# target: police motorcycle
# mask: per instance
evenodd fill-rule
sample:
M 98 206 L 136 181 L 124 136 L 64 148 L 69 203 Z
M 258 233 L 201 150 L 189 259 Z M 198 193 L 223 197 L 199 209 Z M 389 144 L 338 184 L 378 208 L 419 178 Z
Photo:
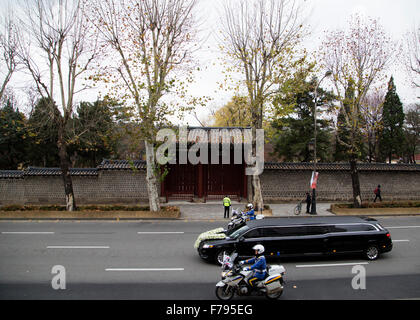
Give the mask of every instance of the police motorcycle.
M 215 294 L 219 300 L 228 301 L 234 297 L 235 293 L 239 296 L 248 296 L 256 294 L 260 296 L 264 295 L 269 299 L 278 299 L 282 295 L 285 283 L 284 279 L 285 269 L 282 265 L 267 265 L 267 277 L 263 280 L 256 283 L 251 287 L 248 282 L 253 272 L 247 268 L 243 268 L 240 264 L 235 261 L 238 255 L 235 251 L 231 256 L 225 255 L 223 260 L 221 277 L 222 279 L 216 285 Z
M 231 220 L 227 226 L 228 230 L 232 229 L 245 223 L 249 218 L 246 214 L 246 213 L 237 209 L 235 210 L 236 209 L 232 210 L 232 216 Z
M 235 228 L 245 223 L 250 220 L 249 216 L 244 212 L 243 211 L 239 211 L 239 209 L 236 209 L 232 210 L 232 215 L 231 222 L 229 222 L 228 227 L 227 225 L 228 230 Z M 264 219 L 264 215 L 260 214 L 259 214 L 255 216 L 256 221 L 257 220 Z

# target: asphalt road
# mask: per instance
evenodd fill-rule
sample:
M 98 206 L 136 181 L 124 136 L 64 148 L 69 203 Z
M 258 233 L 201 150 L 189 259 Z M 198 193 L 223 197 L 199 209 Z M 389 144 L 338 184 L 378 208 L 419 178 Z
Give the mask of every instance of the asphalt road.
M 213 300 L 215 284 L 220 278 L 220 268 L 202 261 L 193 247 L 194 241 L 201 232 L 222 226 L 220 221 L 152 221 L 130 222 L 76 221 L 44 222 L 11 222 L 1 221 L 0 226 L 0 299 L 122 299 L 159 300 Z M 286 269 L 286 285 L 282 300 L 313 299 L 420 299 L 420 217 L 384 217 L 377 220 L 391 232 L 394 245 L 393 251 L 370 263 L 358 255 L 333 258 L 317 257 L 281 260 L 276 262 L 284 265 Z M 357 273 L 352 271 L 355 265 L 361 265 L 366 273 L 366 289 L 353 289 L 352 282 Z M 63 266 L 65 271 L 65 289 L 53 289 L 53 283 L 57 284 L 57 277 L 64 275 L 63 271 L 53 271 L 54 266 Z M 244 299 L 264 299 L 262 296 Z

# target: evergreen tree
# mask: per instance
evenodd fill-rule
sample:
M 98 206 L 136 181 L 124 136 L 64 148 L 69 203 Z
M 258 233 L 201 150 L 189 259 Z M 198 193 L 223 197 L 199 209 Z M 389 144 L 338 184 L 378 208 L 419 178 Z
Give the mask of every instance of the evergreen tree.
M 18 109 L 14 110 L 12 103 L 9 99 L 1 110 L 0 108 L 0 169 L 17 170 L 25 164 L 25 150 L 28 143 L 28 134 L 25 123 L 26 121 L 25 117 Z
M 28 146 L 27 152 L 28 164 L 32 166 L 49 167 L 59 167 L 60 161 L 59 159 L 57 143 L 58 129 L 57 125 L 51 119 L 49 113 L 51 109 L 48 106 L 50 102 L 49 98 L 41 98 L 36 104 L 29 117 L 27 125 L 30 135 L 31 146 Z
M 386 95 L 383 107 L 383 114 L 382 119 L 383 123 L 383 127 L 380 138 L 380 150 L 383 158 L 387 157 L 390 164 L 393 155 L 400 157 L 403 152 L 405 138 L 404 137 L 404 119 L 405 117 L 402 104 L 396 91 L 396 87 L 392 75 L 388 85 L 388 91 Z
M 93 103 L 85 102 L 81 102 L 77 109 L 77 118 L 74 118 L 75 124 L 74 142 L 71 147 L 77 154 L 76 166 L 84 166 L 95 167 L 105 158 L 112 158 L 117 152 L 118 137 L 116 130 L 116 125 L 113 120 L 112 113 L 113 107 L 111 102 L 107 100 L 98 100 Z
M 313 161 L 313 151 L 309 150 L 309 144 L 314 138 L 314 120 L 313 116 L 314 102 L 314 91 L 317 79 L 308 82 L 304 81 L 300 88 L 295 90 L 290 94 L 283 97 L 278 97 L 276 103 L 283 105 L 293 105 L 294 111 L 293 116 L 289 116 L 285 118 L 279 118 L 272 122 L 272 126 L 276 132 L 273 137 L 274 153 L 286 161 L 295 161 L 308 162 Z M 330 122 L 319 117 L 317 120 L 317 156 L 319 161 L 331 161 L 331 141 Z M 333 100 L 333 96 L 318 87 L 317 108 Z

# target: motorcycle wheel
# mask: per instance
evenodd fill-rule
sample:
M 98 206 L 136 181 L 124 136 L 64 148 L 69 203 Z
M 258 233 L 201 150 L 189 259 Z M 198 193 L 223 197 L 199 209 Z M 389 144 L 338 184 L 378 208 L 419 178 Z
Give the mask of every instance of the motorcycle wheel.
M 233 287 L 226 285 L 223 287 L 216 287 L 215 293 L 217 298 L 220 300 L 224 301 L 228 301 L 232 299 L 234 295 L 234 291 Z
M 267 299 L 272 300 L 276 300 L 280 298 L 284 290 L 283 291 L 283 287 L 282 290 L 278 292 L 274 293 L 271 294 L 267 293 L 266 294 Z
M 216 254 L 215 259 L 216 263 L 221 266 L 223 263 L 223 259 L 225 255 L 230 255 L 230 253 L 224 250 L 221 250 Z

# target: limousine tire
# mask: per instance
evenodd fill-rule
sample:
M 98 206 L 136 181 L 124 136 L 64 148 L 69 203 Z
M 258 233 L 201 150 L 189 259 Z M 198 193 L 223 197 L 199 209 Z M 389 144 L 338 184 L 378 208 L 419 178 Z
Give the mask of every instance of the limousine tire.
M 365 257 L 369 260 L 376 260 L 379 256 L 379 250 L 377 246 L 375 245 L 369 245 L 364 252 Z

